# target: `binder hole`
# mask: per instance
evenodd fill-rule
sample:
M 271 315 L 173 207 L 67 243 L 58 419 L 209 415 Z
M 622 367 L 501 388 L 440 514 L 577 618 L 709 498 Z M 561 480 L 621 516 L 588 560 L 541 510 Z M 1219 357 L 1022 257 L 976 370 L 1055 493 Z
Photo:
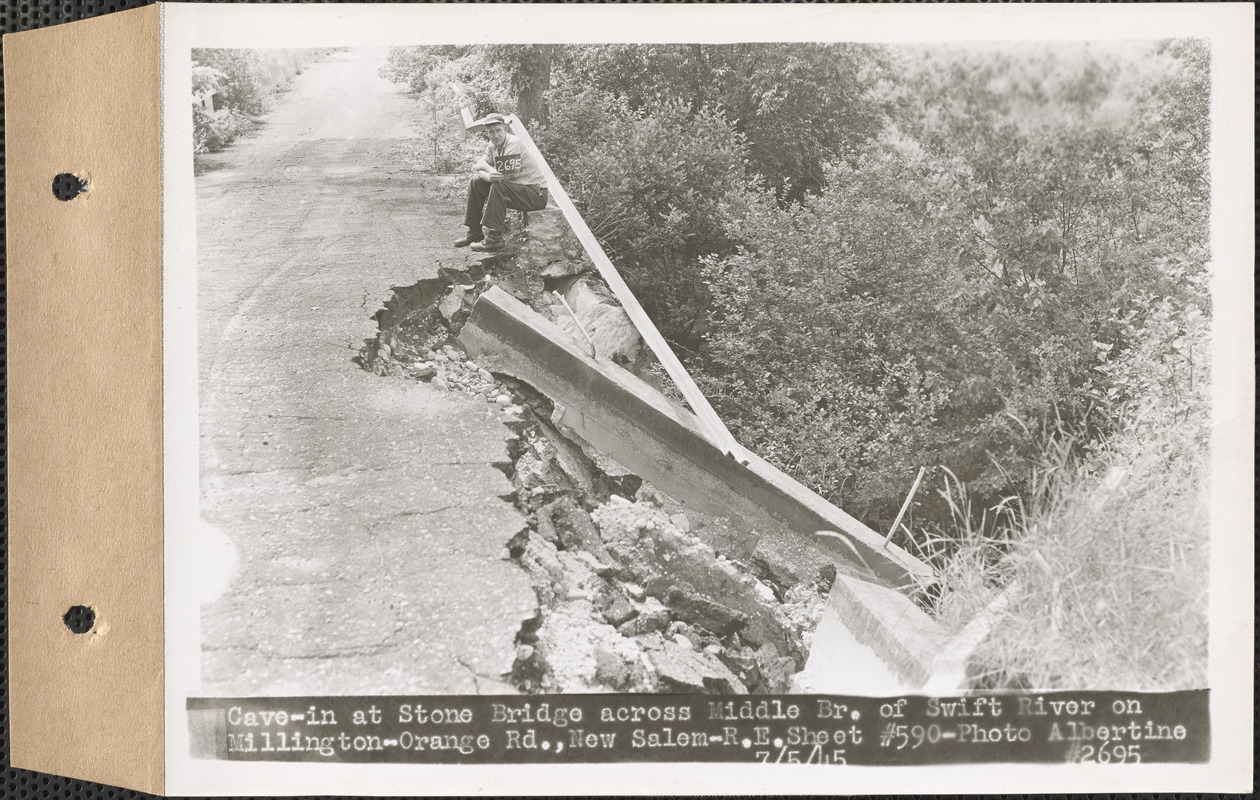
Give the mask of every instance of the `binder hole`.
M 92 608 L 78 605 L 70 608 L 62 617 L 64 623 L 69 630 L 76 634 L 83 634 L 92 630 L 95 622 L 95 614 Z
M 69 173 L 61 173 L 54 178 L 52 184 L 52 190 L 55 197 L 61 201 L 70 201 L 86 190 L 87 182 L 79 177 Z

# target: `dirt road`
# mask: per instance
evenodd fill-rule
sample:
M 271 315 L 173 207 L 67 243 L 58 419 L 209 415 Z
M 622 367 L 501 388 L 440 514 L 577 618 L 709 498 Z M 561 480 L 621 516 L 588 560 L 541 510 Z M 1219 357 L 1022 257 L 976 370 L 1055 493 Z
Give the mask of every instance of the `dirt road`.
M 240 561 L 222 595 L 202 608 L 203 676 L 206 692 L 239 694 L 470 693 L 513 690 L 498 679 L 513 663 L 515 633 L 537 604 L 524 572 L 506 556 L 506 543 L 525 523 L 508 501 L 511 485 L 497 467 L 508 461 L 500 408 L 423 384 L 375 377 L 350 360 L 375 327 L 372 316 L 396 286 L 435 276 L 438 264 L 461 265 L 465 257 L 450 247 L 463 215 L 440 179 L 411 165 L 404 152 L 415 142 L 420 121 L 414 101 L 377 74 L 387 53 L 352 49 L 307 68 L 258 133 L 205 161 L 197 182 L 202 519 L 232 542 Z

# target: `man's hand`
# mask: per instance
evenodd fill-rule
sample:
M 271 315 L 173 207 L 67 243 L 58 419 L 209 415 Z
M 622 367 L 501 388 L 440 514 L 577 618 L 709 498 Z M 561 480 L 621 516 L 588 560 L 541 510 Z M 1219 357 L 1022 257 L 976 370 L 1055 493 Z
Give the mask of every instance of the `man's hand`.
M 488 174 L 486 178 L 489 182 L 496 183 L 504 181 L 506 177 L 503 173 L 496 171 Z
M 496 172 L 493 166 L 483 154 L 473 165 L 473 174 L 474 178 L 485 181 L 492 181 L 492 177 Z

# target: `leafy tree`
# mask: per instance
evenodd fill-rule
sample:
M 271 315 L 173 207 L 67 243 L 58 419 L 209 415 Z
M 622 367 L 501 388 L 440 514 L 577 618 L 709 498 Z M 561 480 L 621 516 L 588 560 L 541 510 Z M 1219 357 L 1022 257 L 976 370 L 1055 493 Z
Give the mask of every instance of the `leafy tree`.
M 643 109 L 665 100 L 683 103 L 697 113 L 704 109 L 721 112 L 747 142 L 749 169 L 765 178 L 781 197 L 792 202 L 822 187 L 825 177 L 822 164 L 830 160 L 849 157 L 880 128 L 879 111 L 868 101 L 867 92 L 879 67 L 878 50 L 862 45 L 820 44 L 753 44 L 691 45 L 626 45 L 577 47 L 567 51 L 562 80 L 622 98 L 630 109 Z
M 539 144 L 585 218 L 663 333 L 685 349 L 694 347 L 705 320 L 708 295 L 697 269 L 701 256 L 733 252 L 733 244 L 722 221 L 722 208 L 741 202 L 749 190 L 744 140 L 722 115 L 712 110 L 697 111 L 677 101 L 664 101 L 642 109 L 632 109 L 622 100 L 588 90 L 553 97 L 550 123 L 538 133 Z
M 509 113 L 516 111 L 512 98 L 510 68 L 486 46 L 457 46 L 428 46 L 391 48 L 382 75 L 390 80 L 404 84 L 424 102 L 439 102 L 443 113 L 453 120 L 460 119 L 459 108 L 465 105 L 476 118 L 492 112 Z
M 546 94 L 551 84 L 551 72 L 555 45 L 489 45 L 485 46 L 433 46 L 392 48 L 382 74 L 389 79 L 406 84 L 411 91 L 420 96 L 452 94 L 477 117 L 489 113 L 515 113 L 529 126 L 545 121 L 547 116 Z
M 510 88 L 515 100 L 516 114 L 528 126 L 547 121 L 546 93 L 550 87 L 552 64 L 556 45 L 492 45 L 487 48 L 487 54 L 503 68 L 510 77 Z
M 294 76 L 301 73 L 306 66 L 333 51 L 329 49 L 254 50 L 193 48 L 192 53 L 192 111 L 194 126 L 194 152 L 200 153 L 219 149 L 255 125 L 255 118 L 267 111 L 272 95 L 288 87 Z
M 509 112 L 513 109 L 509 97 L 509 76 L 504 67 L 489 55 L 486 48 L 467 46 L 423 46 L 391 49 L 382 76 L 406 85 L 427 114 L 429 122 L 421 132 L 424 144 L 414 152 L 417 158 L 435 171 L 447 173 L 467 168 L 480 144 L 475 138 L 470 138 L 463 127 L 461 109 L 466 108 L 476 117 L 492 112 Z

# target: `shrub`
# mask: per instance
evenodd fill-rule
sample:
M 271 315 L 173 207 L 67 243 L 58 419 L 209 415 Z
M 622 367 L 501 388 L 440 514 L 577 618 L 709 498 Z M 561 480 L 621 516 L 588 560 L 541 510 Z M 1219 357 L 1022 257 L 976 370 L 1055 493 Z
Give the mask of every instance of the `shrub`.
M 197 88 L 198 76 L 197 67 L 211 68 L 216 74 L 213 87 L 215 110 L 227 108 L 247 116 L 258 116 L 266 110 L 266 90 L 261 79 L 263 68 L 262 58 L 259 51 L 228 49 L 193 49 L 192 54 L 194 66 L 194 90 Z
M 785 209 L 765 198 L 729 221 L 749 243 L 741 253 L 708 262 L 705 274 L 714 299 L 711 326 L 704 340 L 701 383 L 740 440 L 812 488 L 878 528 L 890 524 L 919 466 L 949 465 L 967 480 L 993 491 L 1008 483 L 989 455 L 1027 449 L 1007 415 L 1005 397 L 1030 384 L 1042 389 L 1041 403 L 1048 409 L 1058 390 L 1023 365 L 1022 345 L 994 338 L 991 320 L 974 314 L 969 284 L 953 259 L 954 239 L 906 204 L 918 180 L 912 151 L 870 151 L 856 167 L 834 166 L 822 195 Z M 949 518 L 943 505 L 919 505 L 918 514 Z
M 412 152 L 415 158 L 435 172 L 450 173 L 467 167 L 484 147 L 484 143 L 467 133 L 462 122 L 461 108 L 467 108 L 475 118 L 492 112 L 511 113 L 516 109 L 510 93 L 510 77 L 502 65 L 488 55 L 483 48 L 446 46 L 392 48 L 381 74 L 395 82 L 405 84 L 425 111 L 429 121 L 422 131 L 422 143 Z
M 254 118 L 266 112 L 272 95 L 287 88 L 293 78 L 307 66 L 334 51 L 327 49 L 258 50 L 208 49 L 196 48 L 192 52 L 192 107 L 194 130 L 194 152 L 199 153 L 221 149 L 252 126 Z
M 745 167 L 745 142 L 719 111 L 668 101 L 633 111 L 620 99 L 588 90 L 552 98 L 549 123 L 537 133 L 540 147 L 587 222 L 663 334 L 686 351 L 696 348 L 706 319 L 708 295 L 699 270 L 702 257 L 734 252 L 734 241 L 721 220 L 731 206 L 741 205 L 752 191 Z
M 194 107 L 194 153 L 214 152 L 221 149 L 253 126 L 250 118 L 233 109 L 226 109 L 216 112 L 211 112 L 199 107 Z

